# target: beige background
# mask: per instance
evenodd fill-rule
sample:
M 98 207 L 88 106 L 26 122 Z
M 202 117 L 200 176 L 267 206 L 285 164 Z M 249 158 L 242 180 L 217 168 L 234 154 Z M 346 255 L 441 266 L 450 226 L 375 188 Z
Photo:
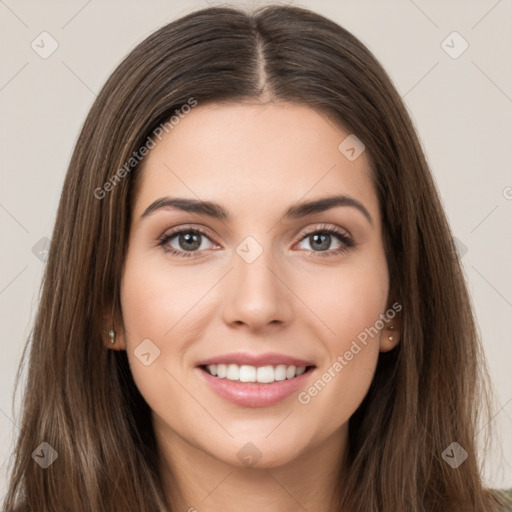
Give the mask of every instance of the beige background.
M 512 180 L 510 147 L 512 139 L 512 0 L 450 1 L 398 0 L 377 2 L 373 1 L 296 0 L 292 4 L 310 8 L 337 21 L 367 44 L 391 75 L 410 112 L 424 146 L 455 236 L 458 240 L 496 392 L 497 406 L 493 424 L 501 430 L 501 447 L 490 453 L 485 473 L 489 486 L 512 487 L 512 234 Z M 15 372 L 37 303 L 43 263 L 37 254 L 51 234 L 62 183 L 77 135 L 97 92 L 120 60 L 137 44 L 162 25 L 197 8 L 220 4 L 213 1 L 112 1 L 86 0 L 58 1 L 0 0 L 0 73 L 1 157 L 0 220 L 1 231 L 0 298 L 2 356 L 0 360 L 0 492 L 4 496 L 6 464 L 17 428 L 11 402 Z M 30 45 L 45 30 L 59 43 L 56 51 L 44 60 Z M 444 47 L 455 56 L 467 40 L 469 48 L 457 58 L 452 58 L 441 46 L 445 39 Z M 249 6 L 264 3 L 232 2 Z M 455 30 L 463 37 L 448 36 Z M 50 39 L 46 39 L 45 49 L 50 48 Z

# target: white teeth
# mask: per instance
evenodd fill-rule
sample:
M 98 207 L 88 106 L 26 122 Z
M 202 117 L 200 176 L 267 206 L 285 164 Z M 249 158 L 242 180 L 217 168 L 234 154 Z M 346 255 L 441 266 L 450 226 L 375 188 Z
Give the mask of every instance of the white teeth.
M 263 367 L 258 367 L 257 372 L 257 379 L 256 377 L 257 382 L 262 383 L 269 383 L 274 382 L 274 368 L 271 366 L 265 366 Z
M 257 377 L 257 371 L 255 367 L 246 365 L 241 365 L 243 366 L 240 366 L 239 376 L 239 380 L 242 382 L 255 382 Z
M 295 377 L 296 373 L 296 367 L 294 366 L 288 366 L 286 370 L 286 378 L 289 379 Z
M 227 380 L 245 382 L 271 383 L 275 381 L 281 381 L 302 375 L 307 370 L 305 366 L 299 367 L 282 365 L 257 367 L 248 365 L 224 364 L 216 364 L 206 366 L 207 370 L 210 374 L 219 378 L 226 378 Z
M 240 370 L 239 366 L 234 364 L 230 364 L 227 368 L 226 379 L 231 380 L 239 380 Z
M 275 368 L 274 373 L 274 379 L 277 381 L 281 381 L 286 379 L 286 366 L 284 365 L 279 365 Z

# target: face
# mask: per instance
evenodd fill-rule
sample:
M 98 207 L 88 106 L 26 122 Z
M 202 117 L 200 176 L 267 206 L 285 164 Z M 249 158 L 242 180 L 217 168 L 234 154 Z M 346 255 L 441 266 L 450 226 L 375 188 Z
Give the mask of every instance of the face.
M 390 306 L 388 299 L 389 284 L 377 195 L 372 182 L 370 162 L 365 152 L 354 160 L 352 152 L 337 148 L 350 134 L 310 107 L 286 103 L 256 104 L 250 103 L 195 106 L 146 156 L 136 195 L 121 288 L 123 323 L 118 329 L 118 341 L 127 352 L 135 383 L 152 410 L 157 437 L 170 443 L 179 442 L 207 457 L 239 466 L 247 463 L 247 454 L 263 467 L 290 462 L 347 431 L 348 420 L 366 395 L 374 374 L 379 352 L 394 347 L 386 328 L 394 322 L 381 320 Z M 184 202 L 172 203 L 174 198 L 215 203 L 223 214 L 211 207 L 186 211 Z M 323 208 L 299 208 L 303 204 L 334 196 L 345 196 L 342 201 Z

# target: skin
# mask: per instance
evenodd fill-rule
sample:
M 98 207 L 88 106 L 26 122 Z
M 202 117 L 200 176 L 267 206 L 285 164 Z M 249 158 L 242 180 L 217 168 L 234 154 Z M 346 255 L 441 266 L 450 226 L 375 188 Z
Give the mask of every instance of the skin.
M 127 351 L 133 377 L 141 393 L 151 408 L 166 494 L 179 491 L 182 498 L 173 502 L 179 509 L 205 511 L 231 510 L 260 511 L 333 510 L 342 458 L 347 445 L 348 420 L 365 397 L 375 371 L 379 351 L 391 350 L 399 340 L 398 316 L 388 324 L 307 404 L 301 404 L 295 394 L 273 406 L 253 408 L 237 406 L 216 395 L 197 375 L 196 365 L 199 360 L 239 350 L 255 353 L 278 352 L 314 361 L 317 366 L 304 389 L 308 388 L 345 352 L 360 333 L 374 324 L 391 305 L 388 300 L 389 284 L 377 195 L 372 182 L 370 161 L 365 152 L 351 162 L 337 148 L 349 134 L 325 115 L 306 106 L 279 102 L 198 105 L 151 150 L 145 160 L 136 195 L 121 288 L 123 319 L 116 327 L 116 348 Z M 234 217 L 230 222 L 169 208 L 158 210 L 141 219 L 142 214 L 153 201 L 165 196 L 177 196 L 218 202 Z M 348 194 L 363 204 L 374 221 L 370 223 L 355 207 L 342 206 L 294 220 L 281 219 L 286 209 L 300 201 L 308 201 L 335 194 Z M 197 228 L 205 230 L 197 258 L 174 256 L 158 246 L 159 237 L 174 227 Z M 353 238 L 356 245 L 337 255 L 334 251 L 344 244 L 333 234 L 325 249 L 315 249 L 314 240 L 304 234 L 308 228 L 336 227 Z M 235 250 L 247 236 L 253 236 L 264 251 L 256 260 L 248 264 Z M 133 351 L 147 338 L 159 348 L 161 354 L 148 367 L 142 364 Z M 248 466 L 236 455 L 249 440 L 262 455 L 255 465 Z M 177 235 L 167 244 L 185 253 L 188 246 L 181 243 Z M 321 252 L 331 251 L 331 256 L 321 258 Z

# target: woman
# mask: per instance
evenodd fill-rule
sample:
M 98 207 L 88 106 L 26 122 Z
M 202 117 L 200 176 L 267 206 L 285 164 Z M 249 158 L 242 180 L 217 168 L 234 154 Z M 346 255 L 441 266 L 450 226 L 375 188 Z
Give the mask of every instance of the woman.
M 194 510 L 483 512 L 504 510 L 505 498 L 481 483 L 475 443 L 480 400 L 488 405 L 484 362 L 463 277 L 447 221 L 411 121 L 387 74 L 359 40 L 331 21 L 301 8 L 268 6 L 251 15 L 229 7 L 199 10 L 163 27 L 136 47 L 112 74 L 93 105 L 77 143 L 64 184 L 32 339 L 21 435 L 16 448 L 10 489 L 4 505 L 7 510 L 133 511 Z

